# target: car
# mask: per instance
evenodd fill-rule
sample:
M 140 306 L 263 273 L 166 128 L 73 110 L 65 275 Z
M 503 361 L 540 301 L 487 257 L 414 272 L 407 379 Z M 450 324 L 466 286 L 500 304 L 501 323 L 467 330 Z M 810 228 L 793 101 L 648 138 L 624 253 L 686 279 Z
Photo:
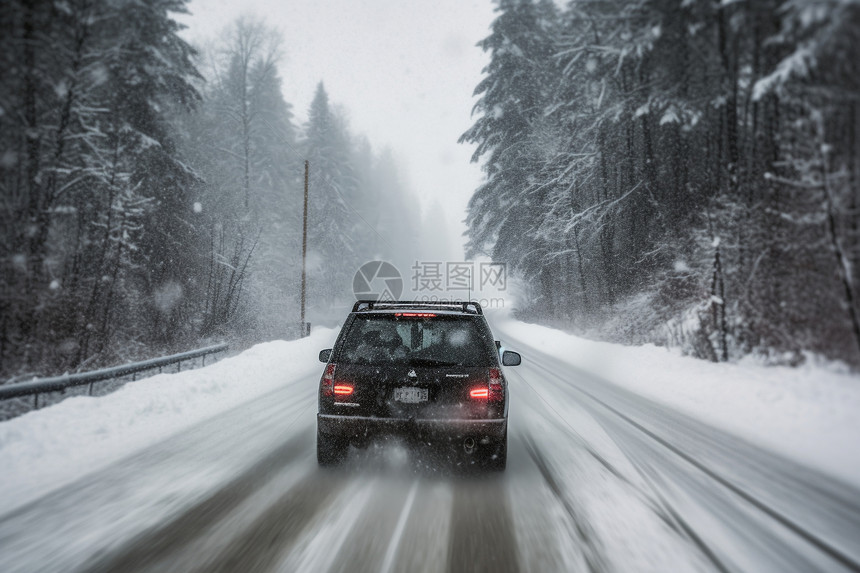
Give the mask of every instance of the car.
M 469 458 L 469 462 L 490 470 L 503 471 L 506 465 L 509 400 L 508 385 L 501 366 L 519 366 L 521 355 L 501 348 L 494 339 L 478 302 L 443 302 L 373 301 L 362 300 L 355 303 L 332 348 L 320 351 L 318 359 L 326 364 L 319 386 L 317 425 L 317 459 L 321 466 L 337 465 L 343 461 L 351 445 L 361 448 L 376 438 L 396 436 L 410 442 L 446 446 Z

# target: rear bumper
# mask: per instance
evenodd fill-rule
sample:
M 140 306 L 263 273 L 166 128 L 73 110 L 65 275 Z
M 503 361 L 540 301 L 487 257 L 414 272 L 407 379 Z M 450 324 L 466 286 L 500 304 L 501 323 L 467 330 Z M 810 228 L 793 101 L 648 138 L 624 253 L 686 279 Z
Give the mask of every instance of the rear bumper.
M 419 438 L 453 438 L 469 436 L 475 437 L 502 438 L 505 434 L 508 419 L 400 419 L 317 414 L 318 431 L 325 434 L 359 439 L 381 435 L 396 435 Z

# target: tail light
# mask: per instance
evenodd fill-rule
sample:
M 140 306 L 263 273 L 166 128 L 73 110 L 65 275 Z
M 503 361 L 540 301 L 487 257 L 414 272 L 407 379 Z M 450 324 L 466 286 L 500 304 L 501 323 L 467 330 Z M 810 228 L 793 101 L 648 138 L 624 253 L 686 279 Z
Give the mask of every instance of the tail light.
M 323 395 L 328 397 L 333 396 L 335 391 L 334 386 L 334 375 L 336 366 L 333 362 L 327 365 L 327 366 L 321 381 L 321 391 Z
M 489 389 L 488 400 L 492 402 L 500 402 L 504 400 L 504 396 L 503 381 L 500 369 L 496 368 L 489 368 Z
M 470 392 L 470 397 L 474 399 L 486 399 L 490 402 L 500 402 L 504 401 L 504 392 L 503 381 L 500 370 L 496 368 L 490 368 L 488 374 L 488 385 L 474 388 Z
M 336 364 L 332 363 L 327 365 L 321 381 L 321 394 L 326 397 L 344 398 L 353 394 L 355 385 L 351 382 L 340 380 L 335 380 L 335 376 Z
M 473 398 L 487 398 L 489 394 L 489 390 L 486 388 L 476 388 L 470 391 L 470 396 Z

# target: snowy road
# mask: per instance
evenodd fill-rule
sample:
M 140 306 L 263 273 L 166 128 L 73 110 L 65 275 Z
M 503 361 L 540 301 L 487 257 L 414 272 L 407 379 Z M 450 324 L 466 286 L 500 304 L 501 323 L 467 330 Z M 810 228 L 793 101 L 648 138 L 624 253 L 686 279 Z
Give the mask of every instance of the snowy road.
M 505 346 L 523 352 L 523 366 L 507 369 L 512 395 L 508 471 L 501 475 L 481 475 L 460 469 L 455 460 L 425 466 L 417 455 L 393 446 L 352 452 L 348 466 L 335 472 L 318 469 L 314 457 L 314 423 L 318 375 L 296 377 L 289 385 L 209 420 L 0 517 L 0 571 L 594 571 L 860 571 L 860 491 L 781 458 L 674 411 L 579 371 L 500 331 Z

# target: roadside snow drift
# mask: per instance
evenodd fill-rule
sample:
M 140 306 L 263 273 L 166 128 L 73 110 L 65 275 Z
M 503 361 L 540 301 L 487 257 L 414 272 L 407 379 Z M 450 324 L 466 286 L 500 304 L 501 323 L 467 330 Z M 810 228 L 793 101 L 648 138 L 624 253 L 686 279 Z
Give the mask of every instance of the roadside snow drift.
M 337 332 L 331 329 L 317 329 L 309 338 L 293 341 L 275 341 L 257 345 L 240 354 L 199 369 L 170 374 L 161 374 L 127 384 L 115 392 L 101 397 L 75 396 L 45 409 L 33 411 L 0 424 L 0 465 L 4 485 L 0 490 L 0 515 L 127 455 L 160 441 L 181 430 L 268 392 L 295 382 L 322 369 L 317 357 L 318 350 L 330 346 Z
M 501 314 L 489 317 L 495 333 L 510 349 L 517 350 L 517 342 L 571 365 L 571 376 L 590 375 L 625 388 L 759 445 L 860 487 L 860 377 L 839 363 L 806 364 L 797 368 L 765 366 L 750 359 L 737 364 L 714 363 L 685 356 L 655 345 L 629 346 L 587 340 L 552 328 L 515 321 Z M 540 356 L 527 356 L 526 359 L 540 360 Z

